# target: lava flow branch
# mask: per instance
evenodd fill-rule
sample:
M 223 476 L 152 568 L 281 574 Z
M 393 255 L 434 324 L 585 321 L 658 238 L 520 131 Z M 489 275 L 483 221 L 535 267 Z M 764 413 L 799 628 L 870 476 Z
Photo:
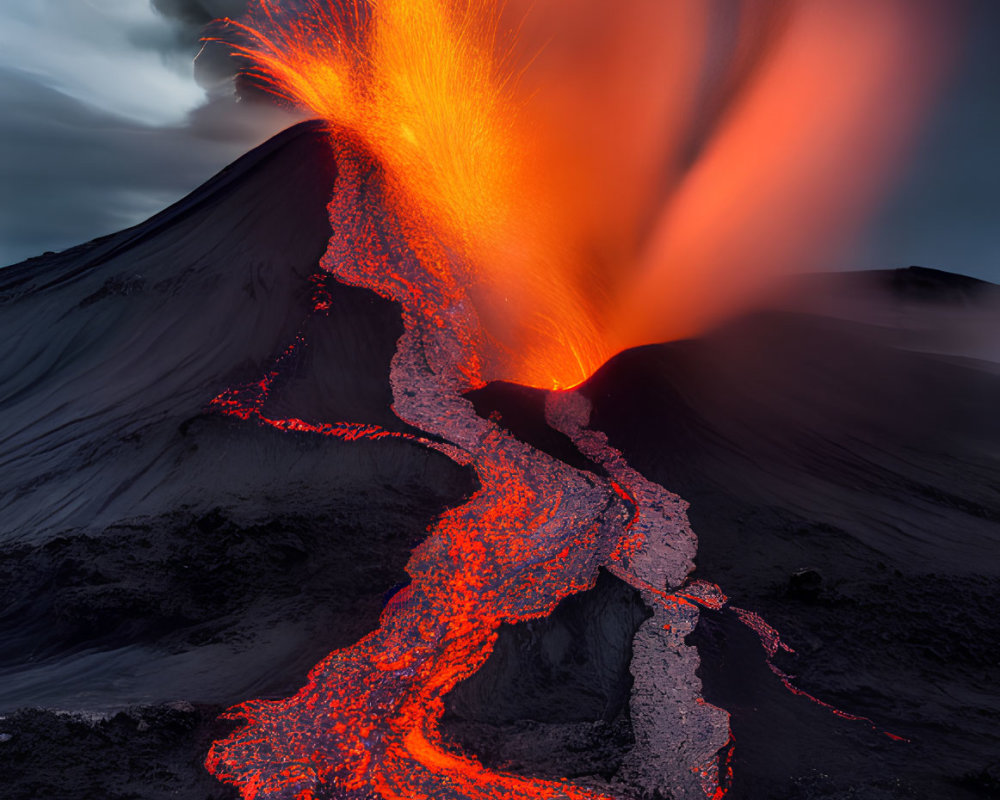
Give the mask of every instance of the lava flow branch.
M 481 487 L 467 502 L 442 514 L 407 563 L 411 584 L 391 598 L 374 633 L 318 663 L 297 695 L 280 701 L 249 700 L 227 713 L 244 725 L 212 747 L 206 766 L 247 798 L 365 798 L 406 799 L 589 798 L 613 796 L 615 785 L 587 786 L 496 772 L 446 745 L 438 729 L 447 693 L 488 659 L 500 625 L 548 615 L 563 598 L 590 587 L 602 566 L 637 588 L 655 613 L 635 634 L 631 706 L 635 745 L 620 769 L 617 784 L 679 798 L 721 798 L 730 742 L 727 714 L 702 700 L 696 651 L 684 644 L 702 606 L 721 607 L 726 602 L 718 588 L 689 580 L 696 548 L 683 500 L 636 474 L 600 433 L 588 429 L 589 403 L 571 389 L 622 347 L 690 333 L 739 301 L 753 281 L 742 277 L 731 294 L 718 289 L 727 247 L 745 247 L 743 264 L 784 262 L 803 252 L 797 237 L 781 249 L 767 236 L 751 236 L 751 222 L 782 207 L 825 217 L 806 226 L 813 237 L 840 232 L 883 169 L 862 170 L 863 180 L 835 180 L 823 204 L 803 203 L 803 187 L 824 178 L 834 157 L 804 158 L 817 121 L 782 118 L 781 148 L 746 155 L 760 139 L 759 120 L 788 86 L 787 69 L 822 93 L 822 30 L 842 17 L 843 2 L 740 4 L 742 25 L 717 85 L 706 91 L 701 80 L 712 28 L 707 3 L 578 2 L 558 17 L 572 35 L 553 38 L 542 24 L 561 4 L 451 0 L 305 0 L 292 11 L 258 0 L 245 21 L 228 25 L 242 36 L 236 50 L 272 91 L 328 120 L 339 172 L 329 212 L 333 233 L 320 267 L 345 284 L 364 287 L 400 304 L 404 328 L 390 372 L 395 414 L 428 437 L 409 437 L 415 446 L 432 446 L 474 469 Z M 834 31 L 854 49 L 839 71 L 848 88 L 823 95 L 823 135 L 833 130 L 851 160 L 880 157 L 916 109 L 921 91 L 896 95 L 897 118 L 876 133 L 859 121 L 886 89 L 904 84 L 897 68 L 873 88 L 850 76 L 880 59 L 893 68 L 904 38 L 927 33 L 894 0 L 854 4 L 858 23 Z M 477 413 L 462 394 L 499 378 L 550 389 L 546 420 L 569 436 L 602 473 L 581 471 L 529 446 Z M 259 409 L 283 363 L 279 355 L 272 370 L 253 386 L 226 392 L 212 403 L 214 410 L 295 432 L 358 439 L 395 435 L 375 428 L 265 418 Z M 779 157 L 793 160 L 767 192 L 755 192 L 753 213 L 738 214 L 731 198 L 778 166 Z M 633 100 L 663 81 L 650 106 Z M 564 79 L 573 73 L 588 78 L 578 90 Z M 702 224 L 715 213 L 719 229 L 709 235 Z M 330 313 L 329 303 L 317 302 L 313 313 Z M 665 299 L 652 309 L 652 290 Z

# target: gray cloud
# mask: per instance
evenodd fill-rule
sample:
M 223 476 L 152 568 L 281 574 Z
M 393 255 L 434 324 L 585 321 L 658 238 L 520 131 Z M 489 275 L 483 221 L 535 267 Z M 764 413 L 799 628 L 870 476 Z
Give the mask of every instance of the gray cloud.
M 30 0 L 35 6 L 0 10 L 0 28 L 8 21 L 8 36 L 35 37 L 29 46 L 49 50 L 53 68 L 27 58 L 0 58 L 0 218 L 0 266 L 49 250 L 59 250 L 139 222 L 186 194 L 234 159 L 299 117 L 250 96 L 237 97 L 231 79 L 235 66 L 220 46 L 211 56 L 198 58 L 199 89 L 191 63 L 200 50 L 203 26 L 219 15 L 239 15 L 247 0 L 154 0 L 152 7 L 159 15 L 133 8 L 131 18 L 112 18 L 95 11 L 87 4 L 73 5 L 72 10 L 54 0 Z
M 0 119 L 0 237 L 0 263 L 9 263 L 45 250 L 61 249 L 136 223 L 183 196 L 273 130 L 281 129 L 291 121 L 287 116 L 265 108 L 250 109 L 233 101 L 228 108 L 218 102 L 200 109 L 183 125 L 154 127 L 96 109 L 10 70 L 0 70 L 0 102 L 7 111 Z

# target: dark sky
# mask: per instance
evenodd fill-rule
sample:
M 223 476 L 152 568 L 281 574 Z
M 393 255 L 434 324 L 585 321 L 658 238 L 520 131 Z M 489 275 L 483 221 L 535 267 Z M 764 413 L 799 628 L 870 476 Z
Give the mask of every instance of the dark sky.
M 213 17 L 238 13 L 246 0 L 0 0 L 0 241 L 0 264 L 12 263 L 47 250 L 58 250 L 139 222 L 187 193 L 242 153 L 296 119 L 264 103 L 237 102 L 222 59 L 211 52 L 194 63 L 202 26 Z M 909 167 L 845 267 L 935 266 L 1000 282 L 1000 0 L 977 0 L 957 73 L 936 107 Z
M 865 267 L 932 266 L 1000 282 L 1000 0 L 978 0 L 972 6 L 969 25 L 956 74 L 940 98 L 906 174 L 894 188 L 881 214 L 874 220 L 852 266 Z

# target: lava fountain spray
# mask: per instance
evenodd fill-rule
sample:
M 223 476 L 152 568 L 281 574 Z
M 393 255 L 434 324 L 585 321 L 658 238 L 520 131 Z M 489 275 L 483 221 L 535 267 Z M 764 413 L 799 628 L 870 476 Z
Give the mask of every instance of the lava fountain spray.
M 612 0 L 302 0 L 253 3 L 241 50 L 272 91 L 355 134 L 383 166 L 391 203 L 405 219 L 422 219 L 456 258 L 470 265 L 466 288 L 481 318 L 483 375 L 556 390 L 575 386 L 622 348 L 691 335 L 738 307 L 775 272 L 830 264 L 901 162 L 920 116 L 948 64 L 951 4 L 936 0 L 682 0 L 666 3 Z
M 722 797 L 719 755 L 730 741 L 726 714 L 701 699 L 695 651 L 683 644 L 701 605 L 720 607 L 726 600 L 716 588 L 688 580 L 696 549 L 682 500 L 633 472 L 601 433 L 588 430 L 588 402 L 573 391 L 553 392 L 546 407 L 549 424 L 567 434 L 596 469 L 582 472 L 528 446 L 476 412 L 462 394 L 498 377 L 558 390 L 577 384 L 621 347 L 690 331 L 745 295 L 749 281 L 700 310 L 686 307 L 723 276 L 718 266 L 728 244 L 755 242 L 719 178 L 759 135 L 757 110 L 783 88 L 780 52 L 795 66 L 813 50 L 812 7 L 837 18 L 843 1 L 741 6 L 746 26 L 730 36 L 733 58 L 720 61 L 708 3 L 620 4 L 604 1 L 499 6 L 468 0 L 307 1 L 292 14 L 263 0 L 253 4 L 238 50 L 273 90 L 329 121 L 339 176 L 329 208 L 333 234 L 320 266 L 346 284 L 366 287 L 399 303 L 405 328 L 390 370 L 395 413 L 428 436 L 414 445 L 434 447 L 475 470 L 481 488 L 463 505 L 443 514 L 406 567 L 413 582 L 390 601 L 375 632 L 317 665 L 303 690 L 287 700 L 246 702 L 228 713 L 245 725 L 212 747 L 207 767 L 247 798 L 596 798 L 613 791 L 498 773 L 447 747 L 437 730 L 446 692 L 479 668 L 491 652 L 499 625 L 549 614 L 560 600 L 591 585 L 602 565 L 637 588 L 655 613 L 636 635 L 631 706 L 636 745 L 618 777 L 623 783 L 680 798 Z M 273 372 L 249 391 L 234 389 L 212 402 L 217 410 L 282 428 L 350 438 L 390 435 L 377 429 L 264 418 L 260 412 Z M 592 75 L 590 103 L 562 80 L 590 51 L 597 35 L 611 76 Z M 861 33 L 847 26 L 837 34 L 873 47 L 904 34 L 868 32 L 872 4 L 899 23 L 900 2 L 857 3 Z M 648 109 L 620 87 L 643 96 L 665 74 L 669 91 Z M 758 192 L 763 210 L 801 199 L 800 191 Z M 841 136 L 855 128 L 834 97 L 827 120 Z M 543 36 L 552 10 L 568 21 L 569 39 Z M 818 173 L 798 158 L 785 181 L 795 186 Z M 778 263 L 801 248 L 773 246 L 768 228 L 763 253 Z M 653 315 L 646 292 L 666 282 L 671 286 Z M 739 192 L 752 189 L 758 172 L 748 167 L 737 175 Z M 785 116 L 779 122 L 804 136 L 817 130 Z M 867 191 L 850 181 L 837 196 L 855 199 Z M 708 60 L 722 77 L 707 83 L 700 77 Z M 912 116 L 917 100 L 900 101 L 900 118 Z M 636 36 L 643 42 L 639 66 L 631 59 Z M 788 133 L 781 145 L 791 154 L 798 139 Z M 717 238 L 703 227 L 716 214 Z M 612 110 L 625 131 L 606 122 Z M 665 253 L 667 267 L 649 266 Z M 313 313 L 331 313 L 320 300 Z

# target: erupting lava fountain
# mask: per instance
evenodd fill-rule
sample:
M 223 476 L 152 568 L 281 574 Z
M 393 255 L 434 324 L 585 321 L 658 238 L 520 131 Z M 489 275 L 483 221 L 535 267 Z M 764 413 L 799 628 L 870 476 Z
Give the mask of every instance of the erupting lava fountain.
M 343 283 L 367 288 L 400 305 L 405 328 L 390 370 L 395 414 L 425 435 L 392 433 L 370 426 L 268 418 L 261 409 L 284 359 L 257 383 L 228 390 L 213 401 L 214 410 L 276 427 L 350 439 L 408 436 L 474 469 L 480 486 L 465 504 L 444 513 L 409 559 L 410 584 L 387 603 L 378 628 L 352 647 L 330 653 L 291 699 L 242 703 L 228 713 L 243 726 L 212 747 L 206 765 L 246 798 L 597 798 L 638 790 L 679 798 L 719 798 L 725 793 L 728 716 L 701 698 L 696 650 L 684 643 L 703 605 L 719 609 L 728 601 L 717 587 L 689 580 L 696 548 L 683 500 L 632 471 L 602 433 L 588 429 L 589 401 L 569 389 L 626 346 L 687 335 L 734 309 L 770 274 L 838 235 L 860 214 L 924 99 L 940 59 L 927 58 L 919 76 L 902 69 L 910 46 L 934 51 L 929 18 L 897 1 L 745 4 L 723 61 L 707 3 L 508 3 L 502 8 L 472 0 L 311 0 L 293 13 L 261 0 L 236 28 L 244 38 L 236 50 L 271 89 L 328 121 L 339 173 L 329 211 L 333 233 L 321 266 Z M 612 783 L 588 786 L 494 772 L 446 745 L 438 729 L 445 694 L 485 663 L 502 624 L 548 615 L 563 598 L 592 586 L 601 566 L 637 588 L 653 613 L 635 635 L 631 708 L 635 745 Z M 463 394 L 498 378 L 549 389 L 546 421 L 573 441 L 592 469 L 572 467 L 518 440 L 493 421 L 479 417 Z M 772 653 L 781 645 L 773 630 L 753 614 L 739 611 Z M 892 92 L 894 111 L 873 126 L 870 113 Z M 332 313 L 327 300 L 317 295 L 313 314 Z M 852 56 L 831 78 L 831 65 L 847 50 Z M 555 11 L 563 33 L 545 37 Z M 776 237 L 775 218 L 794 232 Z

